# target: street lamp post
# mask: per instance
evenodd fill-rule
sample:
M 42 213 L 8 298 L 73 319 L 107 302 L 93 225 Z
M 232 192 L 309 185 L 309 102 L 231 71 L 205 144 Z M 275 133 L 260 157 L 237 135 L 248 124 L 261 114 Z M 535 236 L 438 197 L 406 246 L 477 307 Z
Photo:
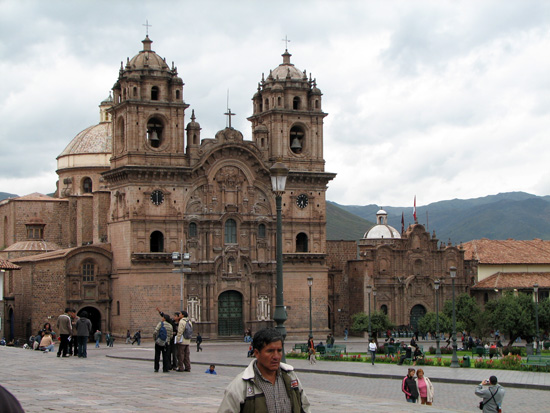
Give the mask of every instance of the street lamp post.
M 287 316 L 284 305 L 283 284 L 282 239 L 282 196 L 285 191 L 286 180 L 289 172 L 288 168 L 282 162 L 276 162 L 270 169 L 272 187 L 276 200 L 276 213 L 277 217 L 276 238 L 276 305 L 274 315 L 274 320 L 276 323 L 276 328 L 285 340 L 286 337 L 286 329 L 284 326 Z M 283 350 L 282 361 L 286 362 L 284 347 L 284 339 L 283 341 Z
M 449 270 L 452 283 L 452 319 L 453 323 L 452 342 L 452 346 L 453 350 L 450 368 L 458 368 L 459 366 L 457 354 L 456 331 L 456 320 L 455 297 L 455 280 L 457 271 L 456 267 L 452 266 Z
M 537 355 L 541 355 L 540 345 L 539 338 L 539 331 L 538 310 L 538 290 L 539 286 L 536 282 L 533 287 L 535 295 L 535 306 L 536 326 L 536 342 L 537 348 L 536 353 Z
M 439 309 L 439 290 L 441 281 L 439 280 L 435 280 L 434 282 L 434 286 L 436 294 L 436 357 L 441 357 L 440 342 L 439 321 L 439 315 L 438 317 Z
M 369 337 L 368 338 L 370 342 L 371 336 L 371 318 L 370 299 L 372 290 L 372 286 L 371 285 L 367 285 L 366 290 L 367 288 L 368 298 L 368 333 Z
M 312 293 L 313 277 L 309 276 L 307 280 L 309 288 L 309 337 L 311 338 L 313 337 L 312 330 Z

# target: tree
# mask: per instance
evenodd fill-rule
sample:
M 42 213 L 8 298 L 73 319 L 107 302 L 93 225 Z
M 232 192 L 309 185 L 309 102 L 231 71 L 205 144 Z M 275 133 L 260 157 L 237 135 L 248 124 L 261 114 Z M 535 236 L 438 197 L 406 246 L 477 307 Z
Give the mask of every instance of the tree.
M 438 331 L 436 329 L 437 325 L 436 314 L 435 312 L 427 312 L 419 321 L 418 326 L 420 332 L 425 333 L 429 333 L 434 334 Z M 450 333 L 452 329 L 452 320 L 447 317 L 444 313 L 439 313 L 439 332 Z
M 508 346 L 512 345 L 515 339 L 522 337 L 529 343 L 531 343 L 536 332 L 535 325 L 535 304 L 531 295 L 520 293 L 516 295 L 510 292 L 506 292 L 503 296 L 496 300 L 491 300 L 486 303 L 485 308 L 485 312 L 487 319 L 494 329 L 498 329 L 507 333 L 509 340 Z
M 394 328 L 394 324 L 390 321 L 388 317 L 384 312 L 380 311 L 371 312 L 371 330 L 373 338 L 377 339 L 379 332 L 384 332 L 390 329 Z M 352 315 L 352 323 L 351 330 L 356 333 L 368 331 L 368 315 L 362 312 Z
M 457 331 L 465 330 L 469 332 L 473 331 L 476 327 L 477 323 L 477 318 L 481 312 L 481 309 L 473 297 L 466 293 L 462 293 L 456 299 L 456 313 Z M 443 311 L 448 318 L 452 321 L 452 300 L 449 300 L 444 303 L 444 309 Z
M 539 319 L 539 328 L 541 339 L 544 333 L 547 333 L 550 329 L 550 298 L 544 299 L 546 300 L 539 301 L 538 313 Z

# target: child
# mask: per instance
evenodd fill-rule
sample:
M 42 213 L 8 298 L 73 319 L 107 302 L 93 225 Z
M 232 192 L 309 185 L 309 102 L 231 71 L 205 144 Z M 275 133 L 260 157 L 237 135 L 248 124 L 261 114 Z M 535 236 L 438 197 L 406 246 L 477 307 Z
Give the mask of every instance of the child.
M 209 369 L 206 370 L 205 373 L 210 374 L 217 375 L 217 374 L 215 370 L 215 365 L 210 365 Z

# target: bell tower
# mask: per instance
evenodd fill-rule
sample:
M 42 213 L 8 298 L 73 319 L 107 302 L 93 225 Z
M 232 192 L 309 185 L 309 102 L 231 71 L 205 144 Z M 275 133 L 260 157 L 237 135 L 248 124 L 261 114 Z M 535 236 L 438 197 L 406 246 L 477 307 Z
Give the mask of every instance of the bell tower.
M 271 161 L 280 160 L 292 170 L 319 171 L 324 171 L 323 148 L 323 119 L 327 114 L 322 111 L 322 92 L 317 88 L 316 80 L 308 79 L 305 69 L 303 73 L 290 62 L 291 54 L 286 49 L 283 56 L 283 63 L 269 73 L 266 80 L 263 75 L 257 91 L 253 98 L 253 115 L 248 118 L 252 123 L 253 139 Z

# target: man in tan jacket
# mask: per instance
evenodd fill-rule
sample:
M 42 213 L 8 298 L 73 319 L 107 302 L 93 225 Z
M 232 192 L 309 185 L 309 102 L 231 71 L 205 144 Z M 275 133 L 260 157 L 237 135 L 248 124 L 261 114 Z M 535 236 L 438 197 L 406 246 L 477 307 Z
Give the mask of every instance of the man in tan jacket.
M 69 357 L 68 353 L 68 346 L 69 338 L 72 333 L 72 322 L 71 315 L 72 313 L 70 308 L 65 308 L 65 313 L 60 315 L 57 320 L 57 325 L 60 336 L 60 343 L 59 348 L 57 353 L 57 357 L 61 357 L 61 353 L 65 357 Z
M 186 334 L 186 325 L 190 324 L 187 330 L 188 332 L 190 327 L 192 333 L 192 322 L 189 320 L 187 311 L 183 310 L 181 315 L 183 315 L 179 322 L 178 327 L 177 334 L 175 338 L 176 342 L 178 357 L 178 368 L 174 371 L 183 372 L 191 372 L 190 355 L 190 351 L 189 346 L 191 342 L 191 338 L 187 332 Z M 186 335 L 188 336 L 186 339 Z

